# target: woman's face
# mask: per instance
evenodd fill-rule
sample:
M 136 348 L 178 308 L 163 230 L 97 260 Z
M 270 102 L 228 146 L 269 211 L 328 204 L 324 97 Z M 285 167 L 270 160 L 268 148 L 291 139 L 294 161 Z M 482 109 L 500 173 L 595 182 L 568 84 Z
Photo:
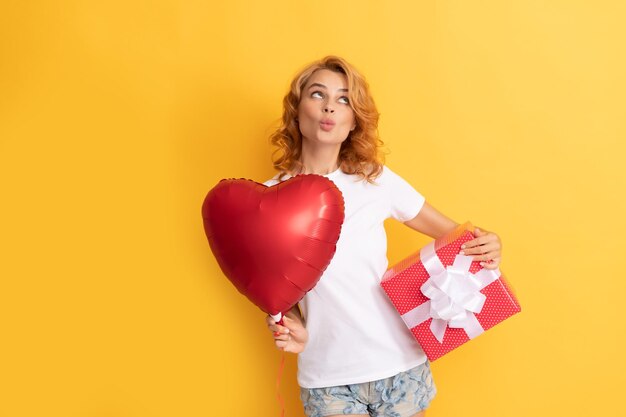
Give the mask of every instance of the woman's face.
M 344 74 L 324 69 L 313 72 L 303 89 L 298 107 L 298 120 L 299 128 L 304 140 L 314 141 L 320 144 L 341 144 L 347 137 L 349 132 L 355 128 L 356 122 L 354 112 L 349 104 L 347 78 Z

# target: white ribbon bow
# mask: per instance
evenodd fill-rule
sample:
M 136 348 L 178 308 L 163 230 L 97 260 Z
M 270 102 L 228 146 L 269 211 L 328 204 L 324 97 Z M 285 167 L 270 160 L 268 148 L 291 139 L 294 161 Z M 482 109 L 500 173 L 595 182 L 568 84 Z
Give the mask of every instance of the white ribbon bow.
M 439 342 L 443 343 L 444 335 L 447 327 L 463 329 L 471 340 L 485 331 L 474 314 L 481 312 L 487 296 L 479 292 L 501 276 L 499 269 L 494 270 L 482 269 L 475 274 L 469 272 L 473 256 L 456 255 L 453 265 L 444 267 L 435 251 L 434 242 L 432 242 L 420 251 L 420 259 L 430 277 L 420 288 L 423 294 L 430 300 L 403 314 L 402 318 L 410 329 L 431 318 L 430 330 Z

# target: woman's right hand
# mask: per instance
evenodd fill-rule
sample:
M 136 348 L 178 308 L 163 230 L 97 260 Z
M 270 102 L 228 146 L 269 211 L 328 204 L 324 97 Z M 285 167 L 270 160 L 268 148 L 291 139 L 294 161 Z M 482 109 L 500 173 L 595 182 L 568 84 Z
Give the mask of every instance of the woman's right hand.
M 303 351 L 308 340 L 308 331 L 304 326 L 301 319 L 296 314 L 290 311 L 283 317 L 284 326 L 278 325 L 271 316 L 267 315 L 266 320 L 269 330 L 272 332 L 277 349 L 281 349 L 286 352 L 299 353 Z

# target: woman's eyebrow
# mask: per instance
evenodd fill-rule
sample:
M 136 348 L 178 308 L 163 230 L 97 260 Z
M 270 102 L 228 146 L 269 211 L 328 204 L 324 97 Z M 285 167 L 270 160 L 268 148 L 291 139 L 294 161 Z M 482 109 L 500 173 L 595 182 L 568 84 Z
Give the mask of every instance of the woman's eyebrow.
M 316 86 L 319 87 L 326 89 L 327 87 L 325 85 L 318 83 L 313 83 L 307 88 L 309 89 Z M 339 91 L 348 92 L 348 89 L 342 88 L 341 88 L 336 91 Z

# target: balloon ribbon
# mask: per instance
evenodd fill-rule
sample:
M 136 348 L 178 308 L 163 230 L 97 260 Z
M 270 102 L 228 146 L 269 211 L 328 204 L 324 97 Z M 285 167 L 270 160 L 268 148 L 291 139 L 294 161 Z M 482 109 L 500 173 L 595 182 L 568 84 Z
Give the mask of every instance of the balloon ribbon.
M 285 411 L 284 402 L 280 394 L 280 390 L 279 388 L 285 361 L 285 353 L 283 349 L 281 357 L 281 361 L 277 377 L 277 385 L 276 383 L 277 397 L 279 402 L 281 406 L 281 417 L 285 417 L 284 416 Z

